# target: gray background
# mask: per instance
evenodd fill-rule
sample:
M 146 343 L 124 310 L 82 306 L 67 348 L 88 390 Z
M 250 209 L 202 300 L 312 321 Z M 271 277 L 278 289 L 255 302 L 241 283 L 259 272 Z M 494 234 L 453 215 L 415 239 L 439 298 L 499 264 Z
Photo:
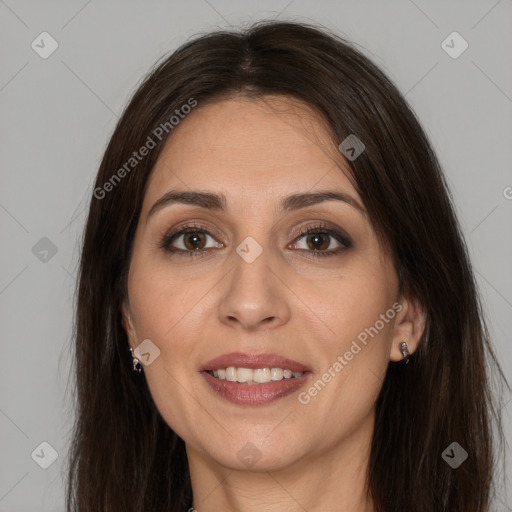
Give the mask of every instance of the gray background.
M 79 243 L 97 166 L 120 113 L 138 82 L 156 60 L 198 32 L 267 18 L 293 19 L 321 23 L 358 44 L 396 83 L 419 116 L 440 158 L 456 201 L 460 219 L 470 250 L 497 352 L 508 378 L 512 380 L 510 320 L 512 313 L 512 187 L 512 75 L 512 0 L 450 1 L 402 0 L 386 1 L 344 1 L 266 0 L 237 2 L 225 0 L 157 1 L 34 1 L 0 0 L 0 174 L 0 220 L 2 245 L 0 267 L 1 352 L 0 379 L 0 512 L 64 511 L 64 472 L 73 415 L 70 405 L 69 375 L 73 298 Z M 43 30 L 49 32 L 59 45 L 54 54 L 43 60 L 30 46 Z M 455 30 L 470 44 L 467 50 L 455 60 L 445 52 L 440 43 Z M 45 471 L 30 456 L 44 440 L 58 452 L 58 459 Z M 512 439 L 511 394 L 505 393 L 503 404 L 507 440 Z M 512 510 L 512 497 L 502 490 L 495 510 Z M 42 252 L 48 245 L 47 237 L 57 248 L 56 254 Z M 40 463 L 51 455 L 38 449 Z

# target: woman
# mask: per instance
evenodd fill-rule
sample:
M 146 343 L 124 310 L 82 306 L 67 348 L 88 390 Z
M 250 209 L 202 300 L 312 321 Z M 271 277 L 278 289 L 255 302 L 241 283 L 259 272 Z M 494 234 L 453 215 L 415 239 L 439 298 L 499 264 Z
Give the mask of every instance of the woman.
M 492 420 L 500 421 L 490 391 L 486 360 L 500 371 L 491 349 L 467 251 L 440 167 L 421 126 L 394 85 L 361 53 L 328 31 L 297 23 L 266 22 L 239 33 L 219 31 L 191 40 L 158 65 L 135 93 L 113 133 L 97 175 L 82 248 L 76 323 L 77 416 L 70 462 L 67 510 L 86 511 L 325 511 L 483 512 L 488 510 L 492 494 L 493 447 Z

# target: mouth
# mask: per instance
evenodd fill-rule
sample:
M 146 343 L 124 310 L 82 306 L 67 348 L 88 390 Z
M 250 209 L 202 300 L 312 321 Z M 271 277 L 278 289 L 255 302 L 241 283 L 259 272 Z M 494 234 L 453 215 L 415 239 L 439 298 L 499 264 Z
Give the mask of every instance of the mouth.
M 293 372 L 289 369 L 285 369 L 278 367 L 265 367 L 256 369 L 230 366 L 226 368 L 221 368 L 207 372 L 214 377 L 221 380 L 226 380 L 230 382 L 244 383 L 248 385 L 257 385 L 272 382 L 281 381 L 284 379 L 292 379 L 301 377 L 305 372 Z
M 272 402 L 289 395 L 304 385 L 309 379 L 312 374 L 311 370 L 302 364 L 275 354 L 253 354 L 234 353 L 221 356 L 205 364 L 200 371 L 212 390 L 223 399 L 239 405 L 262 405 Z

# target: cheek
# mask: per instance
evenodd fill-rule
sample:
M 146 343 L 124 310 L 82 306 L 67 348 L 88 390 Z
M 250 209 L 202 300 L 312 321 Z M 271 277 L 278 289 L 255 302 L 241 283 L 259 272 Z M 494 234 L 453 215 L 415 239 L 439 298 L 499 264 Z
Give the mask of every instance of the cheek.
M 194 340 L 199 339 L 198 335 L 202 327 L 198 318 L 201 308 L 197 305 L 200 295 L 194 292 L 194 287 L 184 286 L 184 282 L 168 272 L 164 273 L 158 270 L 158 265 L 139 265 L 134 264 L 130 272 L 130 305 L 135 322 L 138 340 L 149 339 L 160 349 L 160 356 L 150 365 L 144 367 L 143 371 L 154 403 L 160 413 L 170 427 L 181 436 L 186 436 L 191 424 L 204 422 L 202 411 L 190 397 L 199 395 L 199 391 L 193 387 L 197 384 L 192 377 L 197 369 L 193 365 Z
M 320 283 L 315 287 L 312 282 L 302 284 L 297 290 L 297 295 L 304 298 L 306 302 L 312 304 L 314 312 L 323 322 L 327 336 L 334 348 L 341 350 L 344 344 L 349 343 L 366 329 L 371 328 L 392 305 L 395 291 L 389 272 L 382 268 L 375 270 L 375 263 L 362 261 L 355 265 L 348 266 L 331 279 Z M 380 321 L 377 328 L 384 333 L 389 330 L 389 321 L 384 324 Z
M 361 417 L 367 414 L 378 394 L 387 368 L 396 312 L 392 307 L 395 294 L 392 271 L 367 261 L 350 267 L 350 271 L 340 275 L 319 291 L 309 295 L 309 300 L 313 304 L 316 315 L 321 318 L 326 329 L 322 329 L 323 335 L 316 334 L 317 346 L 321 369 L 312 386 L 305 391 L 304 402 L 310 400 L 311 404 L 328 414 L 330 409 L 343 416 L 347 414 Z
M 185 279 L 178 273 L 169 271 L 169 265 L 134 260 L 130 273 L 129 289 L 131 309 L 139 342 L 146 338 L 151 340 L 160 350 L 159 360 L 144 369 L 151 390 L 157 404 L 160 390 L 166 395 L 179 395 L 183 390 L 179 385 L 189 381 L 197 368 L 198 340 L 204 339 L 205 308 L 208 302 L 205 292 L 213 286 L 207 282 Z M 160 405 L 165 406 L 167 400 L 163 400 Z
M 131 309 L 136 323 L 138 334 L 161 343 L 168 339 L 172 339 L 172 332 L 182 319 L 186 317 L 194 302 L 193 286 L 184 286 L 183 280 L 179 276 L 169 271 L 167 266 L 157 263 L 149 263 L 149 258 L 145 261 L 135 259 L 130 269 L 129 284 L 129 292 Z
M 308 418 L 307 435 L 311 437 L 311 442 L 318 443 L 314 432 L 323 432 L 324 436 L 320 444 L 327 448 L 331 447 L 343 439 L 347 438 L 363 424 L 372 425 L 372 421 L 364 423 L 373 413 L 378 396 L 381 389 L 389 362 L 389 341 L 393 326 L 392 319 L 378 332 L 372 330 L 381 311 L 387 311 L 375 308 L 357 316 L 338 322 L 339 332 L 343 333 L 337 340 L 325 343 L 321 348 L 323 365 L 320 371 L 299 396 L 302 409 L 298 416 Z M 360 327 L 354 327 L 356 317 Z

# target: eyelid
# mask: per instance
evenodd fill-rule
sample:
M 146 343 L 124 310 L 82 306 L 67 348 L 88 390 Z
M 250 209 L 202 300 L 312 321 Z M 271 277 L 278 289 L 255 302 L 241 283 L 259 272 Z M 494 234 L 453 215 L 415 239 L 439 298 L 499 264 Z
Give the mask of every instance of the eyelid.
M 312 233 L 320 233 L 325 234 L 335 239 L 343 247 L 330 250 L 319 250 L 295 249 L 302 252 L 313 253 L 314 257 L 319 256 L 335 255 L 344 250 L 352 247 L 352 239 L 345 230 L 326 221 L 322 220 L 311 220 L 312 225 L 305 227 L 299 227 L 298 232 L 295 228 L 288 236 L 293 236 L 294 230 L 296 234 L 292 242 L 287 246 L 296 244 L 299 240 Z M 159 248 L 167 251 L 172 254 L 180 254 L 190 256 L 199 256 L 211 251 L 212 248 L 192 250 L 188 250 L 175 248 L 170 249 L 171 243 L 185 234 L 197 231 L 213 238 L 217 241 L 217 235 L 211 233 L 212 229 L 196 223 L 196 221 L 191 221 L 180 226 L 174 227 L 167 231 L 160 238 Z M 223 242 L 217 242 L 222 247 L 215 247 L 216 250 L 224 247 Z
M 311 221 L 317 223 L 307 227 L 300 227 L 297 237 L 300 237 L 306 234 L 317 232 L 326 232 L 332 236 L 341 238 L 341 242 L 347 246 L 352 246 L 352 240 L 348 233 L 342 228 L 338 226 L 334 225 L 329 222 L 323 220 Z
M 166 249 L 171 242 L 187 233 L 194 232 L 196 231 L 207 235 L 215 239 L 222 236 L 215 233 L 216 230 L 204 225 L 196 224 L 197 221 L 192 221 L 188 223 L 186 222 L 182 225 L 175 226 L 166 231 L 161 235 L 159 237 L 160 242 L 158 244 L 159 248 Z M 177 249 L 176 248 L 176 252 L 194 252 Z

